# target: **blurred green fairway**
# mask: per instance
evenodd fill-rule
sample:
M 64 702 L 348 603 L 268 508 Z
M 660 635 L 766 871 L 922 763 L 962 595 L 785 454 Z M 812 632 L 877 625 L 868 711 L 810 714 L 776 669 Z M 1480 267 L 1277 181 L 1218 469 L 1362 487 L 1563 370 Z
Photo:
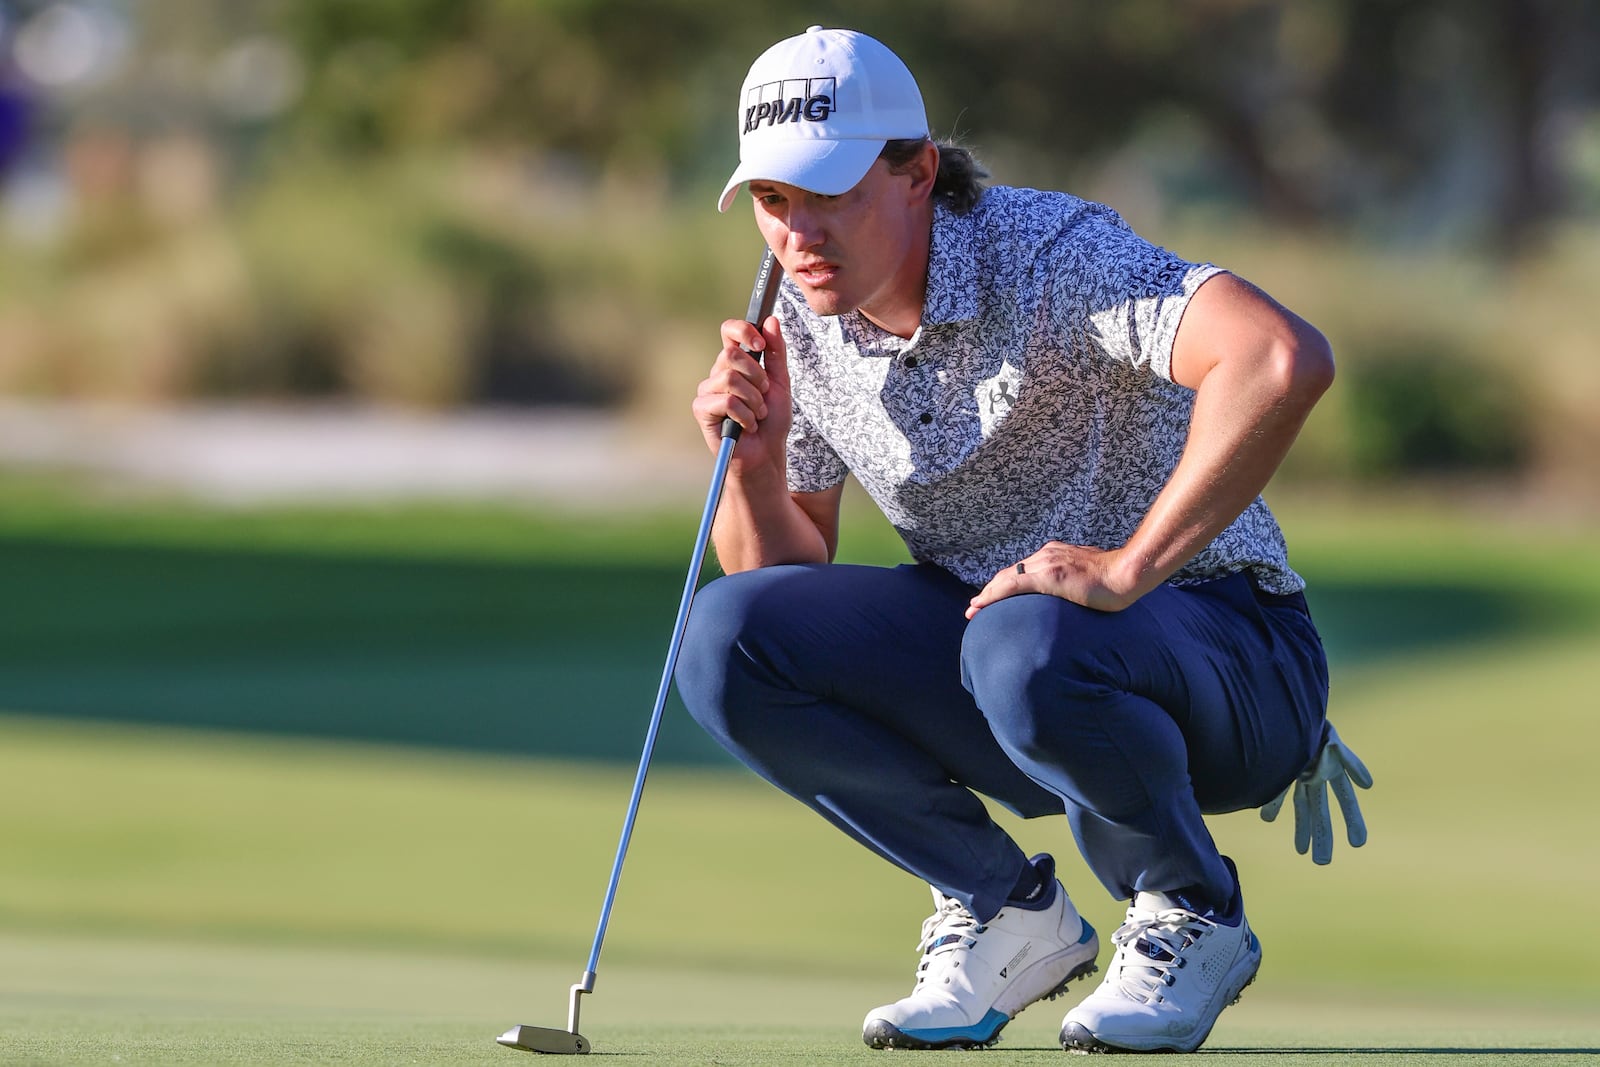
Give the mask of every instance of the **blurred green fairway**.
M 0 518 L 0 571 L 10 608 L 0 623 L 0 937 L 0 1063 L 517 1063 L 492 1037 L 515 1022 L 559 1026 L 588 949 L 683 572 L 692 518 L 618 522 L 418 510 L 384 516 L 89 506 L 18 488 Z M 1284 516 L 1335 656 L 1335 720 L 1379 780 L 1363 801 L 1373 840 L 1321 869 L 1293 852 L 1290 826 L 1243 813 L 1214 821 L 1218 841 L 1238 860 L 1266 956 L 1261 980 L 1218 1026 L 1207 1054 L 1241 1062 L 1592 1063 L 1600 1053 L 1600 975 L 1581 964 L 1586 904 L 1600 893 L 1600 850 L 1591 833 L 1600 571 L 1587 533 L 1308 508 Z M 599 1050 L 665 1063 L 882 1062 L 857 1042 L 861 1014 L 908 989 L 927 889 L 875 860 L 701 745 L 675 708 L 645 799 L 584 1030 Z M 1062 824 L 1006 820 L 1026 848 L 1056 851 L 1079 906 L 1105 932 L 1122 913 L 1084 872 Z M 1060 1062 L 1053 1038 L 1069 998 L 1021 1015 L 996 1054 L 1006 1062 Z M 859 558 L 892 558 L 880 531 L 866 529 L 846 545 Z

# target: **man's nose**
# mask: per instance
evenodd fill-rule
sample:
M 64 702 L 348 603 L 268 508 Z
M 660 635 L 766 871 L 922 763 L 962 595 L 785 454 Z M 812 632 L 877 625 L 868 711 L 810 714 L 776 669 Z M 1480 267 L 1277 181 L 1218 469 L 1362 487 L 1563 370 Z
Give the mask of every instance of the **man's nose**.
M 825 235 L 821 221 L 814 212 L 807 211 L 802 208 L 796 208 L 790 212 L 788 242 L 791 249 L 798 251 L 814 247 L 822 243 Z

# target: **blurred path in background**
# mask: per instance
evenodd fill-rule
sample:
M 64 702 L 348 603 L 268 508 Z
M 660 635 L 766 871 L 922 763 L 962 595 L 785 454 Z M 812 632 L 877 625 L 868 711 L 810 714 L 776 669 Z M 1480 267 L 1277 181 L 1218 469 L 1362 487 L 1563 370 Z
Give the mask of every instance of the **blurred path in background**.
M 500 412 L 473 410 L 434 415 L 351 407 L 210 406 L 161 409 L 0 401 L 0 467 L 88 476 L 117 486 L 176 491 L 210 501 L 237 504 L 314 500 L 366 502 L 411 498 L 551 501 L 586 508 L 690 505 L 702 494 L 710 459 L 689 433 L 678 448 L 620 416 L 583 411 Z

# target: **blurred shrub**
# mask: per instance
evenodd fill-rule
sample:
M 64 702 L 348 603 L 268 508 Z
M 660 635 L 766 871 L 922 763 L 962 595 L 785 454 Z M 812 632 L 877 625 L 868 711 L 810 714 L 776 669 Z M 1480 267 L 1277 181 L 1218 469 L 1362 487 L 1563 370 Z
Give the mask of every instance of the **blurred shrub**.
M 194 397 L 333 398 L 430 408 L 466 403 L 617 406 L 628 401 L 630 383 L 609 324 L 575 322 L 573 309 L 587 307 L 622 274 L 615 245 L 600 245 L 574 256 L 556 229 L 533 226 L 508 214 L 504 203 L 522 192 L 517 184 L 484 207 L 468 192 L 484 163 L 447 157 L 423 163 L 401 158 L 347 164 L 295 159 L 233 201 L 179 222 L 158 220 L 136 196 L 117 197 L 75 218 L 71 232 L 54 246 L 0 249 L 4 286 L 0 294 L 0 391 L 44 396 L 158 403 Z
M 1350 425 L 1349 449 L 1352 472 L 1360 478 L 1390 479 L 1404 476 L 1446 474 L 1503 475 L 1520 472 L 1532 457 L 1534 411 L 1512 367 L 1458 353 L 1442 338 L 1386 338 L 1361 353 L 1344 373 L 1345 409 Z
M 687 404 L 716 347 L 716 323 L 740 311 L 760 244 L 747 218 L 718 216 L 701 198 L 680 203 L 645 175 L 596 176 L 537 155 L 464 152 L 331 163 L 289 155 L 272 163 L 272 175 L 212 211 L 177 222 L 97 213 L 82 223 L 92 228 L 52 250 L 18 248 L 0 258 L 0 391 L 160 403 L 199 397 L 334 398 L 427 409 L 469 404 L 584 405 L 628 410 L 660 427 L 688 431 Z M 1134 218 L 1133 223 L 1192 258 L 1215 260 L 1256 281 L 1329 335 L 1339 360 L 1339 378 L 1304 430 L 1282 472 L 1285 482 L 1389 480 L 1440 474 L 1501 479 L 1540 478 L 1560 468 L 1562 485 L 1586 485 L 1600 456 L 1600 389 L 1583 295 L 1600 268 L 1600 237 L 1574 238 L 1510 266 L 1442 254 L 1398 257 L 1343 239 L 1203 225 L 1187 231 Z
M 1588 295 L 1600 274 L 1600 232 L 1580 226 L 1561 232 L 1540 253 L 1515 261 L 1445 252 L 1400 252 L 1341 236 L 1312 233 L 1289 234 L 1267 227 L 1198 225 L 1190 228 L 1170 227 L 1162 234 L 1180 254 L 1219 263 L 1254 281 L 1321 330 L 1333 343 L 1339 375 L 1306 423 L 1278 477 L 1278 485 L 1412 480 L 1439 476 L 1458 486 L 1475 482 L 1535 485 L 1554 496 L 1596 502 L 1600 492 L 1592 471 L 1600 464 L 1600 364 L 1594 360 L 1592 328 L 1586 324 Z
M 701 198 L 682 203 L 640 175 L 596 176 L 536 155 L 464 152 L 331 163 L 286 155 L 241 195 L 181 221 L 141 216 L 138 202 L 104 206 L 57 248 L 7 248 L 0 261 L 0 391 L 69 398 L 90 397 L 156 403 L 200 397 L 329 398 L 426 408 L 467 404 L 584 405 L 626 409 L 662 427 L 687 431 L 686 405 L 715 348 L 717 322 L 741 310 L 759 243 L 747 218 L 717 216 Z M 1339 360 L 1339 380 L 1307 424 L 1281 475 L 1284 482 L 1373 481 L 1436 475 L 1552 481 L 1593 492 L 1592 469 L 1600 457 L 1600 375 L 1593 360 L 1585 293 L 1600 270 L 1600 237 L 1575 237 L 1510 266 L 1442 254 L 1395 257 L 1345 239 L 1202 226 L 1187 232 L 1134 217 L 1134 224 L 1191 257 L 1213 259 L 1258 282 L 1329 335 Z

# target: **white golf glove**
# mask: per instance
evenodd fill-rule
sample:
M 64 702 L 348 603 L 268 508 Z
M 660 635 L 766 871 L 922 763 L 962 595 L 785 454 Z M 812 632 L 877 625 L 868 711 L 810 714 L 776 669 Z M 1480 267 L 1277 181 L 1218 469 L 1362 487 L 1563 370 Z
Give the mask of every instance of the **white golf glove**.
M 1353 847 L 1361 847 L 1367 841 L 1367 831 L 1352 784 L 1368 790 L 1373 784 L 1372 775 L 1357 755 L 1345 746 L 1330 722 L 1323 746 L 1318 756 L 1300 775 L 1284 794 L 1260 809 L 1261 819 L 1271 822 L 1276 818 L 1286 797 L 1293 795 L 1295 818 L 1295 845 L 1298 853 L 1304 856 L 1310 847 L 1315 864 L 1325 865 L 1331 862 L 1333 850 L 1333 830 L 1326 788 L 1331 786 L 1344 818 L 1349 844 Z

